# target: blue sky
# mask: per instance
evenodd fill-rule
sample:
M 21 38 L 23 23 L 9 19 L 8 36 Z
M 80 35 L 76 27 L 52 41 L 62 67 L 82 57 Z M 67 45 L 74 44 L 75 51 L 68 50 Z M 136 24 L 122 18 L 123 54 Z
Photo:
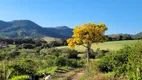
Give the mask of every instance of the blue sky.
M 142 0 L 0 0 L 0 20 L 9 21 L 13 20 L 17 20 L 26 19 L 31 20 L 40 25 L 44 27 L 48 27 L 65 26 L 72 28 L 77 25 L 81 25 L 81 24 L 90 22 L 97 23 L 101 22 L 106 24 L 108 28 L 107 34 L 124 33 L 136 34 L 137 33 L 141 31 L 142 31 Z

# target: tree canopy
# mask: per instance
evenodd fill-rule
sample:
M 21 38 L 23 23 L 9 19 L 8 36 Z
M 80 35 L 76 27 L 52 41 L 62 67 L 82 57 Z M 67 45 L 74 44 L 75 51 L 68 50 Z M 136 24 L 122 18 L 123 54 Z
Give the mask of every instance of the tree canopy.
M 70 37 L 67 41 L 69 47 L 70 46 L 72 48 L 73 48 L 77 45 L 87 44 L 91 45 L 92 43 L 96 43 L 103 42 L 106 38 L 104 34 L 104 33 L 107 29 L 106 25 L 101 23 L 102 24 L 89 23 L 88 24 L 84 24 L 80 26 L 76 26 L 73 31 L 73 35 L 71 39 Z

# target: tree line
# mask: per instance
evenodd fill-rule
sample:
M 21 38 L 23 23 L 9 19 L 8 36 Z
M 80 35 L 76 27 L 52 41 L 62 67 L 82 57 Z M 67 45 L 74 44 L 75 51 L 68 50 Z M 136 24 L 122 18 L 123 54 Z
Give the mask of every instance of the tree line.
M 111 35 L 106 35 L 107 40 L 105 41 L 114 41 L 127 40 L 136 40 L 139 39 L 134 36 L 135 35 L 127 34 L 113 34 Z

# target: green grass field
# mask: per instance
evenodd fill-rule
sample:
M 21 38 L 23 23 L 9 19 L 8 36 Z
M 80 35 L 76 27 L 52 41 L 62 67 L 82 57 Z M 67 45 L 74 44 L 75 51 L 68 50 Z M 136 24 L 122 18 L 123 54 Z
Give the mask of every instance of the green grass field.
M 108 50 L 106 49 L 113 50 L 118 50 L 122 48 L 123 48 L 123 46 L 127 45 L 131 45 L 136 43 L 139 41 L 137 40 L 126 40 L 122 41 L 113 41 L 101 43 L 95 44 L 96 43 L 92 44 L 92 49 L 95 50 L 98 48 L 99 48 L 103 50 Z M 75 49 L 80 52 L 82 52 L 86 50 L 86 48 L 82 46 L 76 46 Z M 68 46 L 62 46 L 60 47 L 56 47 L 59 48 L 68 48 Z

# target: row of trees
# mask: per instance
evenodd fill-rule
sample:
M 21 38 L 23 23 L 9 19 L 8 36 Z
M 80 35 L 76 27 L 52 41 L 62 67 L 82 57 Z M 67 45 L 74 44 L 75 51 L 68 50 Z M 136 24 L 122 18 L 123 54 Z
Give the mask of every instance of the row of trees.
M 21 44 L 26 43 L 33 44 L 46 43 L 44 40 L 38 39 L 27 38 L 23 38 L 11 39 L 10 38 L 8 39 L 0 38 L 0 42 L 6 42 L 8 44 Z
M 137 35 L 125 34 L 115 34 L 111 35 L 106 35 L 107 39 L 107 41 L 114 41 L 127 40 L 135 40 L 142 39 L 142 38 L 141 34 Z
M 32 49 L 37 47 L 48 48 L 60 46 L 64 46 L 68 44 L 67 43 L 65 39 L 60 39 L 55 41 L 47 42 L 41 39 L 37 39 L 27 38 L 22 38 L 12 39 L 8 39 L 0 38 L 0 42 L 9 44 L 13 44 L 17 46 L 17 48 L 21 49 L 22 48 L 27 48 Z
M 107 41 L 114 41 L 127 40 L 132 40 L 137 39 L 132 36 L 133 35 L 127 34 L 114 34 L 112 35 L 107 35 L 106 38 L 107 36 Z

